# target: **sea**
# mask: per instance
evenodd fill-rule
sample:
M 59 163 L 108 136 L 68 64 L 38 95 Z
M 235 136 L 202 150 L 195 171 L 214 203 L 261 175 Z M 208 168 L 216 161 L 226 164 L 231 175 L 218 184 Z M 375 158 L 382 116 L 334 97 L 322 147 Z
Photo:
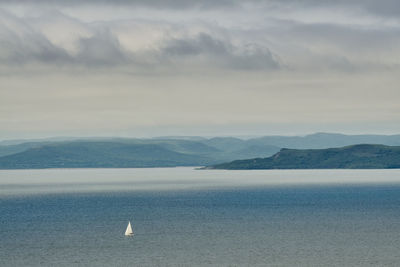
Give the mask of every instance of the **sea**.
M 57 169 L 35 170 L 0 170 L 0 266 L 306 266 L 400 266 L 400 170 L 256 170 L 250 171 L 200 170 L 193 167 L 179 168 L 117 169 Z M 129 220 L 135 233 L 133 237 L 123 236 Z

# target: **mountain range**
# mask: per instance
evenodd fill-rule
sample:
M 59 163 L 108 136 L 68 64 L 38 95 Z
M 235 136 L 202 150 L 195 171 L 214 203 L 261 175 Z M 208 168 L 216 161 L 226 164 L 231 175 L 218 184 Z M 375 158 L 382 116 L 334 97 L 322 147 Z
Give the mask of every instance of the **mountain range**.
M 264 158 L 272 156 L 283 148 L 298 149 L 318 149 L 347 146 L 357 144 L 378 144 L 394 146 L 400 146 L 400 135 L 350 135 L 322 133 L 303 136 L 269 136 L 247 139 L 243 139 L 232 137 L 216 137 L 212 138 L 196 137 L 160 137 L 147 139 L 131 138 L 75 138 L 71 137 L 59 138 L 23 140 L 10 140 L 0 142 L 0 169 L 54 168 L 100 168 L 151 167 L 196 166 L 206 166 L 219 164 L 232 161 L 253 158 Z
M 363 144 L 359 145 L 353 145 L 340 148 L 318 149 L 283 149 L 271 157 L 263 158 L 257 158 L 245 160 L 238 160 L 227 163 L 220 164 L 209 167 L 206 169 L 220 169 L 239 170 L 262 169 L 367 169 L 400 168 L 400 146 L 390 146 L 378 145 Z

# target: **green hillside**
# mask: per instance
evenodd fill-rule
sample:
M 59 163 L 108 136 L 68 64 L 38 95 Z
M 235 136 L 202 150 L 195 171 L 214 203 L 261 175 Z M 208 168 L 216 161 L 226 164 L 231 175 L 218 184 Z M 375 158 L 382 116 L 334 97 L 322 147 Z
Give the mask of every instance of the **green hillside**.
M 243 160 L 239 160 L 227 163 L 220 164 L 209 167 L 211 169 L 300 169 L 367 169 L 400 168 L 400 146 L 368 145 L 354 145 L 340 148 L 299 150 L 295 149 L 284 149 L 272 156 L 267 158 L 258 158 Z

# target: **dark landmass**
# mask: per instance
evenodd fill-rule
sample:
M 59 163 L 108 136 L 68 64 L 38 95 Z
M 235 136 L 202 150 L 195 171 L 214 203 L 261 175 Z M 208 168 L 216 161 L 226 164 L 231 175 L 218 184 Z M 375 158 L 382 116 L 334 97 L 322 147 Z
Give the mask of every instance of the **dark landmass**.
M 57 168 L 117 168 L 140 167 L 152 167 L 157 166 L 161 167 L 184 166 L 198 166 L 211 161 L 206 158 L 199 156 L 185 154 L 169 150 L 161 146 L 145 144 L 129 144 L 110 142 L 73 142 L 67 143 L 45 145 L 29 149 L 23 152 L 18 153 L 2 157 L 0 157 L 0 169 L 14 169 Z
M 288 148 L 311 149 L 318 148 L 339 147 L 364 143 L 372 143 L 395 146 L 400 146 L 400 135 L 350 135 L 320 133 L 306 136 L 269 136 L 244 140 L 239 138 L 231 137 L 223 137 L 209 138 L 184 136 L 180 137 L 171 136 L 146 139 L 132 138 L 109 138 L 91 137 L 87 138 L 67 137 L 62 137 L 42 139 L 0 141 L 0 169 L 54 168 L 92 168 L 149 167 L 200 166 L 214 165 L 235 160 L 242 160 L 252 158 L 264 158 L 269 157 L 280 151 L 282 147 Z
M 396 168 L 400 168 L 400 146 L 369 145 L 353 145 L 340 148 L 299 150 L 297 149 L 284 149 L 272 156 L 267 158 L 257 158 L 245 160 L 237 160 L 232 162 L 215 165 L 207 168 L 208 169 L 250 170 L 251 169 L 373 169 Z
M 14 145 L 0 145 L 0 169 L 29 169 L 52 168 L 123 168 L 146 167 L 202 166 L 220 163 L 237 159 L 243 159 L 251 157 L 266 156 L 270 156 L 281 149 L 273 146 L 264 146 L 257 148 L 250 146 L 243 145 L 237 146 L 231 146 L 223 150 L 219 149 L 218 146 L 209 145 L 205 142 L 184 139 L 180 140 L 170 139 L 135 139 L 111 138 L 102 140 L 81 140 L 57 142 L 51 142 L 47 141 L 19 143 Z

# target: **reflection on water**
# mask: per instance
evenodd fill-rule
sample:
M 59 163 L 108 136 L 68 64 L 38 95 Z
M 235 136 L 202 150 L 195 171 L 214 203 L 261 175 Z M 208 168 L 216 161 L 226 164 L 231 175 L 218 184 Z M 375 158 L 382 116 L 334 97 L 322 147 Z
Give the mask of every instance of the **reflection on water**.
M 367 170 L 247 171 L 197 171 L 190 168 L 172 168 L 168 169 L 91 169 L 0 171 L 0 266 L 297 266 L 301 267 L 320 266 L 400 266 L 400 170 Z M 124 234 L 128 220 L 132 221 L 135 236 L 127 239 Z
M 0 199 L 0 266 L 296 266 L 300 267 L 321 266 L 400 266 L 400 185 L 374 185 L 268 187 L 253 189 L 245 188 L 204 190 L 104 192 L 49 194 L 6 197 Z M 123 236 L 129 219 L 136 235 L 132 239 Z
M 0 196 L 25 194 L 75 192 L 118 191 L 179 190 L 191 190 L 211 188 L 242 187 L 295 185 L 351 184 L 368 183 L 400 183 L 400 169 L 382 170 L 263 170 L 241 171 L 207 170 L 197 170 L 193 168 L 183 167 L 181 168 L 154 168 L 132 169 L 56 169 L 34 170 L 0 170 Z

